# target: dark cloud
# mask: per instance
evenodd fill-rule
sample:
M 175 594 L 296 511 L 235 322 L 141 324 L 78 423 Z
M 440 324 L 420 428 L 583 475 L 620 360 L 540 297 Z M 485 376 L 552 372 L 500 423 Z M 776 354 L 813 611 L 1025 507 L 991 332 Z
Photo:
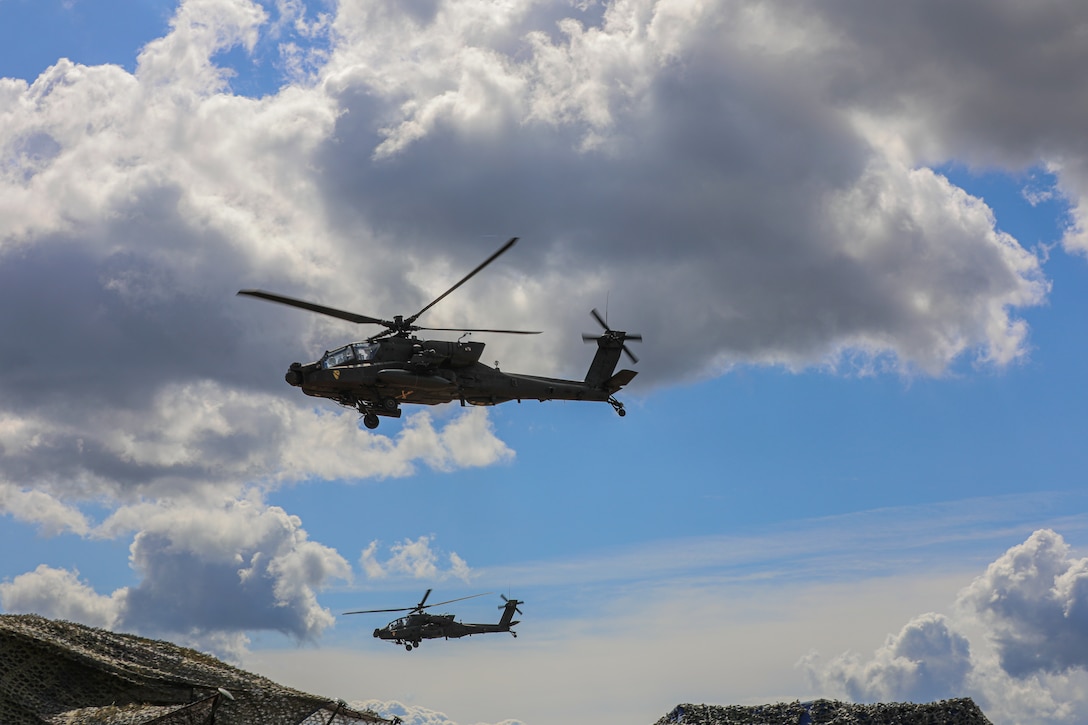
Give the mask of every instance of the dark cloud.
M 139 407 L 166 381 L 183 382 L 234 376 L 241 367 L 240 350 L 245 340 L 243 327 L 225 314 L 224 307 L 234 301 L 229 297 L 217 298 L 187 290 L 169 267 L 136 252 L 121 252 L 100 259 L 83 245 L 70 240 L 43 243 L 0 260 L 0 334 L 6 342 L 0 350 L 0 363 L 12 373 L 0 380 L 0 391 L 13 410 L 73 406 Z
M 1079 70 L 1088 63 L 1088 48 L 1083 41 L 1088 27 L 1088 10 L 1082 2 L 1063 0 L 1030 6 L 1010 0 L 945 3 L 935 0 L 881 7 L 854 0 L 841 0 L 820 5 L 819 14 L 845 43 L 832 87 L 846 100 L 904 126 L 913 127 L 923 157 L 927 152 L 982 165 L 1032 166 L 1047 158 L 1074 155 L 1083 158 L 1088 149 L 1082 130 L 1088 117 L 1088 78 Z

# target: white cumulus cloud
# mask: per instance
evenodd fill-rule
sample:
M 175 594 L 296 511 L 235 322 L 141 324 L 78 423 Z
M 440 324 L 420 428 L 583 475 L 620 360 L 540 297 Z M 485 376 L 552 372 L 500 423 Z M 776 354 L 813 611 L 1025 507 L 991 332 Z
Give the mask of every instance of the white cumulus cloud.
M 444 557 L 448 559 L 448 567 L 442 568 L 440 561 L 444 555 L 432 547 L 433 535 L 424 535 L 414 540 L 408 539 L 392 544 L 389 548 L 389 555 L 383 562 L 378 559 L 379 541 L 372 541 L 360 555 L 360 565 L 369 578 L 380 579 L 393 576 L 406 576 L 417 579 L 435 579 L 440 580 L 454 578 L 468 582 L 472 572 L 466 561 L 455 552 L 451 552 Z
M 1082 722 L 1088 714 L 1088 662 L 1085 658 L 1084 596 L 1088 588 L 1088 558 L 1077 557 L 1061 535 L 1044 528 L 1031 534 L 1026 541 L 1013 547 L 987 567 L 987 571 L 959 593 L 951 616 L 929 613 L 914 618 L 867 658 L 855 652 L 843 653 L 824 663 L 817 653 L 810 653 L 799 662 L 815 692 L 859 701 L 928 701 L 951 697 L 973 696 L 993 722 L 1013 722 L 1028 725 L 1064 725 Z
M 197 503 L 142 503 L 120 508 L 93 533 L 113 537 L 135 532 L 130 548 L 130 564 L 139 581 L 135 586 L 118 589 L 107 596 L 98 594 L 74 572 L 44 566 L 0 585 L 0 603 L 7 612 L 28 612 L 174 639 L 237 658 L 248 641 L 247 631 L 276 630 L 301 641 L 313 641 L 335 622 L 332 613 L 317 602 L 316 592 L 338 580 L 351 580 L 351 566 L 335 550 L 310 540 L 299 519 L 252 496 L 247 499 Z
M 967 639 L 950 628 L 948 621 L 941 614 L 927 613 L 914 618 L 897 635 L 890 635 L 869 661 L 854 653 L 846 653 L 821 666 L 814 656 L 801 661 L 808 674 L 814 678 L 813 684 L 817 689 L 829 688 L 842 691 L 850 700 L 857 702 L 903 701 L 924 702 L 962 696 L 966 678 L 972 670 L 970 647 Z
M 33 571 L 15 577 L 10 581 L 0 582 L 0 605 L 5 611 L 19 613 L 36 613 L 58 619 L 77 622 L 96 627 L 111 628 L 116 624 L 123 608 L 124 590 L 119 590 L 108 596 L 98 595 L 91 586 L 80 579 L 79 572 L 55 568 L 42 564 Z
M 1071 548 L 1060 535 L 1050 530 L 1040 530 L 1033 533 L 1024 543 L 1012 548 L 989 566 L 986 572 L 961 594 L 961 604 L 983 620 L 998 651 L 1002 668 L 1013 677 L 1025 677 L 1039 672 L 1058 673 L 1072 669 L 1088 669 L 1088 558 L 1074 556 Z

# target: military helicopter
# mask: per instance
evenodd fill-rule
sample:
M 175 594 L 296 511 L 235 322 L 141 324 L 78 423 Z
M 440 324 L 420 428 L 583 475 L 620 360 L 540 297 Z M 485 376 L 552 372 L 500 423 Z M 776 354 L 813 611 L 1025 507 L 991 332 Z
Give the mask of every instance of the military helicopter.
M 626 341 L 641 341 L 641 335 L 611 329 L 595 308 L 591 313 L 604 330 L 602 335 L 583 334 L 583 341 L 597 343 L 598 349 L 583 381 L 567 380 L 503 372 L 480 362 L 485 343 L 464 340 L 464 335 L 457 342 L 419 339 L 412 333 L 423 330 L 471 333 L 540 334 L 534 331 L 490 329 L 425 327 L 414 324 L 418 318 L 512 247 L 519 240 L 515 236 L 467 275 L 413 315 L 384 320 L 259 290 L 240 290 L 237 294 L 255 297 L 358 323 L 384 326 L 385 330 L 364 340 L 329 350 L 315 363 L 291 363 L 284 380 L 310 396 L 327 398 L 359 411 L 367 428 L 374 429 L 379 425 L 379 416 L 400 418 L 402 403 L 433 405 L 459 400 L 463 407 L 467 404 L 488 406 L 513 400 L 580 400 L 609 402 L 620 416 L 626 415 L 624 405 L 614 395 L 638 374 L 626 369 L 614 372 L 622 352 L 637 364 L 637 358 L 626 345 Z
M 374 629 L 373 637 L 391 641 L 409 651 L 419 647 L 422 639 L 453 638 L 496 632 L 508 632 L 516 638 L 517 634 L 511 628 L 520 622 L 513 620 L 514 613 L 522 614 L 518 606 L 525 602 L 515 599 L 509 599 L 503 595 L 504 604 L 497 607 L 504 612 L 497 624 L 458 623 L 452 614 L 430 614 L 423 611 L 428 608 L 482 596 L 490 593 L 478 594 L 431 604 L 425 604 L 432 591 L 428 589 L 419 603 L 413 607 L 403 608 L 345 611 L 344 615 L 368 613 L 397 612 L 406 611 L 411 613 L 389 623 L 386 627 Z

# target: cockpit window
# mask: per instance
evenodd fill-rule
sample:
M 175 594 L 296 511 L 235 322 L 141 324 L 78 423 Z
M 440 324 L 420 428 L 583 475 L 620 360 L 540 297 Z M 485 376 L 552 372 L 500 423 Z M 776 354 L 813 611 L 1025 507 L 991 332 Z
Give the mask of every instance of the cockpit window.
M 322 369 L 327 369 L 368 362 L 375 359 L 380 343 L 354 343 L 326 353 L 321 362 Z
M 362 362 L 367 362 L 373 360 L 377 353 L 379 347 L 379 343 L 354 343 L 353 347 L 357 361 Z
M 327 353 L 322 360 L 322 367 L 325 369 L 347 365 L 355 361 L 355 354 L 352 347 L 349 345 Z

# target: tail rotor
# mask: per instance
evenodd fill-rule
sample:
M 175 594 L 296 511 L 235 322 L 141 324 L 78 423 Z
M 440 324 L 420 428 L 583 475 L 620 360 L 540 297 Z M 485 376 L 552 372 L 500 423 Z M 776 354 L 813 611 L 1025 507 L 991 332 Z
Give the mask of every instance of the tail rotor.
M 525 603 L 523 600 L 509 599 L 504 595 L 500 594 L 500 597 L 504 600 L 504 604 L 498 606 L 498 610 L 503 610 L 512 606 L 513 610 L 519 614 L 523 615 L 523 612 L 518 607 L 518 605 Z
M 582 338 L 584 342 L 595 342 L 604 339 L 612 341 L 617 341 L 622 345 L 622 349 L 632 362 L 637 364 L 638 360 L 637 356 L 631 351 L 625 343 L 627 341 L 642 341 L 642 335 L 635 333 L 627 333 L 623 331 L 614 330 L 608 326 L 607 322 L 600 314 L 595 307 L 590 313 L 605 331 L 604 335 L 594 335 L 587 333 L 583 333 Z

